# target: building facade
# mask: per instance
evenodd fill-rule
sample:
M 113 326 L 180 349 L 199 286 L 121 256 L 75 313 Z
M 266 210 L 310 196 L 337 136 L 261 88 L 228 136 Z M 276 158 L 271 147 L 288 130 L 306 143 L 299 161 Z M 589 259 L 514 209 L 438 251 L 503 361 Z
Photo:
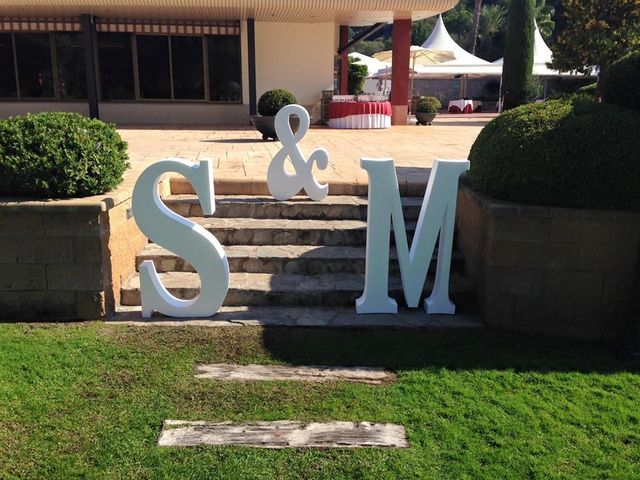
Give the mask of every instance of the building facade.
M 255 113 L 257 98 L 271 88 L 287 88 L 318 119 L 322 91 L 337 88 L 336 71 L 338 52 L 346 59 L 344 31 L 348 25 L 360 26 L 394 22 L 394 37 L 410 37 L 410 21 L 431 16 L 455 6 L 456 0 L 252 0 L 43 0 L 0 0 L 0 117 L 39 111 L 74 111 L 121 124 L 247 124 L 249 114 Z

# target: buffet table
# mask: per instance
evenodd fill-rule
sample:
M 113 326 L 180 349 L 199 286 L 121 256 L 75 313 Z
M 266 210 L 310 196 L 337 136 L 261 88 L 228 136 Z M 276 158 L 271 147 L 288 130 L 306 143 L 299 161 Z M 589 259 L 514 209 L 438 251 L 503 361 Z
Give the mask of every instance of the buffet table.
M 474 105 L 472 100 L 465 100 L 459 99 L 461 100 L 453 100 L 449 101 L 448 109 L 449 113 L 473 113 L 474 109 Z
M 390 128 L 392 111 L 390 102 L 365 102 L 349 101 L 347 102 L 333 102 L 328 105 L 328 121 L 329 127 L 339 129 L 375 129 Z

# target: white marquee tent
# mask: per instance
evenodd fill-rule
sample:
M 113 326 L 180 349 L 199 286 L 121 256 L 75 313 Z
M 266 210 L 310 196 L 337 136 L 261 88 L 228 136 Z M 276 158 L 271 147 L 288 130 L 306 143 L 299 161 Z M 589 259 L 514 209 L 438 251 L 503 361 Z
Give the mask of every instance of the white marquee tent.
M 535 25 L 534 44 L 534 58 L 532 75 L 537 76 L 547 77 L 556 76 L 576 76 L 576 72 L 561 72 L 557 70 L 550 69 L 546 64 L 552 62 L 552 51 L 546 44 L 541 34 L 537 24 Z M 501 58 L 491 63 L 494 65 L 502 66 L 505 58 Z
M 466 51 L 455 42 L 448 32 L 445 26 L 441 15 L 439 15 L 435 26 L 432 32 L 426 41 L 421 46 L 428 49 L 452 51 L 455 57 L 455 59 L 440 63 L 439 66 L 452 65 L 489 65 L 489 62 L 478 57 Z
M 493 64 L 468 52 L 455 42 L 446 29 L 441 15 L 439 15 L 434 28 L 430 36 L 421 46 L 428 49 L 449 51 L 453 52 L 454 59 L 432 65 L 416 66 L 414 78 L 432 78 L 436 79 L 457 78 L 461 79 L 460 85 L 461 91 L 459 96 L 464 97 L 465 85 L 464 77 L 500 76 L 502 72 L 502 66 Z M 391 69 L 389 67 L 378 72 L 376 78 L 384 78 L 389 75 Z

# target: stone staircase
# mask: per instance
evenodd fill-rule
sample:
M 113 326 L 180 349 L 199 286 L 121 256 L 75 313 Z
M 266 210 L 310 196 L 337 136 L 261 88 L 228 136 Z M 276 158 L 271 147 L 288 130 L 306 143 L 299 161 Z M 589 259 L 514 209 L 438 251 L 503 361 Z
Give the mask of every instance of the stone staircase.
M 348 307 L 353 309 L 355 299 L 361 295 L 364 287 L 367 203 L 366 197 L 346 196 L 328 196 L 323 202 L 314 202 L 302 196 L 282 203 L 265 196 L 216 196 L 216 210 L 213 217 L 204 217 L 196 196 L 192 194 L 171 194 L 164 198 L 166 205 L 177 213 L 200 224 L 213 233 L 226 249 L 231 273 L 230 288 L 224 304 L 230 307 L 284 306 L 289 307 Z M 192 298 L 199 292 L 199 277 L 190 264 L 158 245 L 150 243 L 137 255 L 137 265 L 146 260 L 153 260 L 163 283 L 173 294 L 181 298 Z M 464 273 L 464 258 L 454 246 L 451 274 L 451 297 L 462 313 L 473 306 L 474 295 Z M 121 288 L 121 305 L 126 308 L 140 305 L 139 277 L 136 272 Z M 407 197 L 402 200 L 409 241 L 411 241 L 422 200 L 416 197 Z M 389 291 L 401 307 L 405 305 L 394 247 L 391 248 Z M 431 291 L 435 262 L 434 254 L 425 290 Z

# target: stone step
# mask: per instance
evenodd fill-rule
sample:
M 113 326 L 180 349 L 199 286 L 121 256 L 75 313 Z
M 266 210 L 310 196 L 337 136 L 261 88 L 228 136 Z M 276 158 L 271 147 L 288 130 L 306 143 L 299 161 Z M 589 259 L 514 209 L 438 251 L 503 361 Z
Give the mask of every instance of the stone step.
M 462 305 L 458 302 L 456 315 L 427 315 L 422 308 L 410 309 L 399 306 L 398 314 L 357 314 L 353 304 L 342 306 L 223 306 L 213 317 L 182 319 L 156 314 L 150 319 L 142 319 L 140 306 L 118 306 L 116 315 L 107 323 L 122 324 L 141 327 L 201 327 L 218 328 L 248 326 L 281 327 L 319 327 L 342 328 L 403 328 L 448 329 L 474 329 L 486 328 L 475 305 Z
M 270 195 L 265 172 L 258 177 L 234 178 L 220 178 L 214 174 L 214 188 L 217 195 L 257 195 L 266 196 Z M 353 195 L 368 195 L 368 183 L 355 182 L 350 178 L 334 178 L 329 183 L 329 189 L 328 196 Z M 428 181 L 428 172 L 418 178 L 406 178 L 400 174 L 398 179 L 401 195 L 423 195 Z M 167 189 L 174 194 L 195 194 L 192 184 L 183 176 L 169 174 Z M 322 184 L 326 181 L 322 178 L 317 178 Z
M 224 245 L 305 245 L 328 246 L 366 246 L 366 239 L 367 225 L 365 221 L 357 220 L 299 220 L 277 219 L 262 219 L 199 217 L 191 217 L 190 220 L 199 224 L 214 234 L 220 243 Z M 416 224 L 408 221 L 406 225 L 408 241 L 411 241 Z
M 291 448 L 401 448 L 409 448 L 405 429 L 402 425 L 365 422 L 349 422 L 339 421 L 319 423 L 315 422 L 306 424 L 302 422 L 285 420 L 250 422 L 239 424 L 228 422 L 219 423 L 199 421 L 165 420 L 158 442 L 159 447 L 179 447 L 235 445 L 239 446 L 274 449 Z
M 361 297 L 364 287 L 364 276 L 355 274 L 327 274 L 315 275 L 248 273 L 231 273 L 230 286 L 224 305 L 231 306 L 258 306 L 275 305 L 298 306 L 326 306 L 353 305 L 356 298 Z M 200 279 L 197 273 L 185 272 L 159 273 L 160 281 L 176 297 L 186 299 L 193 298 L 199 293 Z M 454 302 L 467 303 L 471 302 L 474 296 L 468 280 L 460 275 L 452 272 L 450 286 L 451 296 Z M 140 305 L 140 288 L 139 273 L 134 273 L 121 288 L 121 305 L 128 306 Z M 397 300 L 399 305 L 405 305 L 400 277 L 389 276 L 389 295 Z M 429 277 L 425 283 L 425 292 L 431 291 L 433 282 Z
M 231 272 L 262 273 L 320 274 L 327 273 L 351 273 L 364 274 L 366 247 L 356 247 L 292 245 L 232 245 L 225 248 Z M 152 260 L 158 272 L 196 272 L 193 266 L 170 251 L 156 244 L 149 244 L 136 256 L 136 270 L 144 260 Z M 452 256 L 452 271 L 461 272 L 464 268 L 464 260 L 459 251 L 453 251 Z M 390 274 L 395 275 L 400 274 L 395 248 L 390 248 Z M 430 272 L 434 273 L 437 251 L 433 256 Z
M 366 220 L 368 202 L 366 197 L 351 196 L 328 196 L 321 202 L 315 202 L 306 197 L 295 197 L 288 201 L 279 202 L 271 197 L 264 196 L 216 195 L 216 210 L 213 216 L 220 218 L 255 218 L 259 219 L 272 218 L 305 220 L 303 219 L 346 220 Z M 173 211 L 185 217 L 202 217 L 203 213 L 198 198 L 191 194 L 176 194 L 163 197 L 164 203 Z M 402 202 L 405 221 L 417 221 L 422 202 L 420 197 L 402 197 Z
M 318 383 L 337 382 L 342 382 L 362 383 L 372 385 L 382 385 L 394 381 L 396 377 L 392 372 L 380 367 L 353 367 L 318 365 L 271 365 L 251 364 L 247 365 L 231 364 L 205 364 L 196 366 L 195 378 L 231 382 L 270 381 L 301 381 Z

